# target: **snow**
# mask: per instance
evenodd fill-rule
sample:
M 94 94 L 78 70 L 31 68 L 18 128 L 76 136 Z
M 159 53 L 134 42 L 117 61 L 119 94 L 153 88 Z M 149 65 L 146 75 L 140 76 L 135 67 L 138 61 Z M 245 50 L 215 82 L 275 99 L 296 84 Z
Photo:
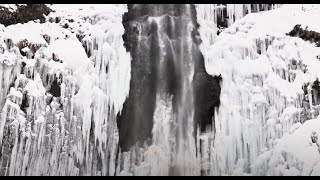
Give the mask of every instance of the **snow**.
M 300 24 L 304 26 L 308 25 L 308 30 L 314 30 L 319 32 L 320 30 L 319 24 L 316 23 L 315 19 L 319 18 L 319 9 L 318 5 L 312 4 L 306 4 L 302 5 L 308 10 L 306 11 L 302 10 L 301 4 L 286 4 L 280 8 L 269 11 L 264 12 L 260 17 L 259 15 L 259 20 L 265 23 L 260 23 L 253 28 L 252 27 L 252 31 L 256 31 L 262 33 L 271 33 L 284 34 L 290 32 L 296 24 Z M 247 16 L 248 20 L 257 21 L 252 13 Z M 281 26 L 270 26 L 270 24 L 279 24 L 280 22 Z M 273 17 L 277 16 L 277 18 Z
M 246 16 L 246 14 L 250 14 L 252 7 L 257 6 L 257 4 L 224 4 L 226 5 L 218 4 L 196 4 L 197 14 L 197 20 L 200 26 L 199 31 L 201 36 L 202 42 L 201 46 L 205 52 L 207 48 L 214 43 L 217 37 L 218 27 L 217 28 L 218 21 L 218 17 L 225 18 L 224 16 L 223 9 L 226 9 L 227 17 L 229 17 L 227 20 L 227 27 L 231 26 L 235 22 Z M 257 12 L 267 10 L 268 5 L 262 4 L 262 9 L 257 9 Z M 273 5 L 272 9 L 279 7 L 281 5 Z M 228 28 L 228 31 L 234 31 L 236 29 Z M 242 31 L 247 31 L 247 28 L 241 28 Z M 253 13 L 253 17 L 257 13 Z
M 57 37 L 63 37 L 63 33 L 67 32 L 58 26 L 59 25 L 49 23 L 41 24 L 31 21 L 30 22 L 22 24 L 16 24 L 6 27 L 4 35 L 7 39 L 11 39 L 13 42 L 15 44 L 21 41 L 26 40 L 30 43 L 34 44 L 35 45 L 44 45 L 48 43 L 44 39 L 43 35 L 49 35 L 53 40 Z
M 14 66 L 12 65 L 16 64 L 16 54 L 13 52 L 6 52 L 2 54 L 0 54 L 0 63 L 5 64 L 9 66 Z
M 277 172 L 276 167 L 282 166 L 286 164 L 286 169 L 280 169 L 280 173 L 284 175 L 314 175 L 319 173 L 318 163 L 320 156 L 319 151 L 318 142 L 314 143 L 311 142 L 311 133 L 315 132 L 319 135 L 319 120 L 314 119 L 312 120 L 306 121 L 303 125 L 298 128 L 294 133 L 285 135 L 279 140 L 277 144 L 271 152 L 272 154 L 269 161 L 269 175 L 272 175 Z M 280 161 L 280 159 L 284 159 Z
M 22 96 L 21 92 L 17 91 L 15 88 L 11 87 L 10 89 L 10 93 L 8 93 L 18 98 L 22 98 Z
M 43 87 L 42 81 L 39 74 L 37 74 L 34 81 L 29 81 L 27 85 L 25 86 L 24 90 L 28 92 L 28 94 L 34 97 L 39 97 L 44 96 L 46 91 L 44 85 Z
M 132 174 L 124 171 L 120 171 L 122 172 L 117 176 L 132 176 Z
M 70 38 L 66 40 L 62 39 L 59 39 L 51 43 L 49 47 L 47 48 L 51 49 L 52 53 L 54 53 L 58 59 L 62 60 L 66 65 L 66 66 L 74 71 L 76 71 L 76 69 L 81 67 L 84 66 L 89 63 L 89 60 L 84 49 L 83 48 L 81 43 L 75 38 L 73 39 Z
M 257 75 L 265 75 L 272 71 L 272 67 L 269 62 L 269 61 L 266 56 L 260 56 L 258 60 L 253 60 L 248 57 L 242 61 L 239 61 L 235 62 L 235 66 L 237 67 L 239 75 L 240 73 L 241 75 L 242 76 L 252 76 L 252 74 Z
M 10 12 L 13 12 L 17 10 L 17 6 L 14 4 L 0 4 L 0 8 L 1 7 L 7 8 Z

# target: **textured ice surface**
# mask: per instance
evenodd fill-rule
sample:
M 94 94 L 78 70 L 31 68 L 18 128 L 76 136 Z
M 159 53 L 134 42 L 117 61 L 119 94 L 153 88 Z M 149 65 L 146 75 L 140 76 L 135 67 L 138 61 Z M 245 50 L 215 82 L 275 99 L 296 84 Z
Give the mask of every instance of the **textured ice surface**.
M 319 6 L 313 5 L 306 5 L 303 10 L 301 5 L 284 5 L 277 9 L 260 13 L 252 13 L 239 20 L 215 38 L 213 45 L 203 44 L 202 49 L 206 59 L 206 68 L 210 74 L 221 74 L 223 79 L 222 85 L 221 104 L 215 120 L 216 126 L 216 132 L 211 132 L 215 137 L 213 145 L 204 147 L 208 150 L 207 162 L 212 166 L 207 167 L 210 175 L 312 175 L 317 174 L 317 165 L 319 153 L 316 143 L 310 144 L 312 131 L 318 132 L 309 128 L 311 123 L 317 123 L 317 120 L 304 122 L 302 113 L 304 108 L 303 103 L 310 103 L 308 112 L 315 113 L 311 84 L 319 77 L 319 61 L 316 57 L 320 51 L 315 45 L 296 37 L 289 37 L 284 34 L 291 31 L 296 24 L 303 24 L 317 29 L 316 16 L 318 16 Z M 303 89 L 304 85 L 308 85 L 308 94 L 306 99 Z M 202 32 L 201 37 L 205 39 L 207 30 Z M 315 139 L 319 136 L 314 133 Z
M 52 7 L 57 11 L 48 15 L 46 23 L 40 24 L 32 22 L 4 27 L 0 26 L 0 80 L 1 89 L 0 106 L 2 110 L 0 122 L 0 167 L 0 175 L 114 175 L 116 167 L 117 140 L 116 114 L 122 109 L 122 105 L 129 91 L 130 71 L 130 57 L 123 46 L 122 35 L 124 31 L 122 24 L 122 15 L 126 10 L 126 5 L 109 5 L 106 9 L 99 6 L 82 6 L 82 11 L 75 7 L 73 11 L 65 12 L 63 7 L 59 5 Z

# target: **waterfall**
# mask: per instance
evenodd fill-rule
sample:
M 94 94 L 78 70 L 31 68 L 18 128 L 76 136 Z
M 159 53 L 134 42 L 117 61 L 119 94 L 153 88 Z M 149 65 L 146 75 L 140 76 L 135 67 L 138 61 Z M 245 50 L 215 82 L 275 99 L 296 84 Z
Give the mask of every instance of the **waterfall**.
M 124 17 L 124 24 L 126 31 L 125 36 L 127 48 L 133 57 L 131 66 L 132 70 L 131 86 L 129 96 L 119 119 L 120 145 L 122 152 L 121 159 L 123 168 L 120 173 L 130 173 L 134 175 L 201 175 L 201 152 L 200 142 L 197 136 L 203 132 L 213 128 L 212 120 L 214 113 L 214 108 L 219 105 L 219 98 L 220 92 L 219 77 L 208 76 L 204 66 L 204 59 L 199 48 L 200 41 L 196 16 L 196 10 L 194 5 L 129 5 L 128 12 Z M 150 111 L 141 111 L 141 109 Z
M 133 57 L 132 64 L 132 84 L 129 96 L 129 103 L 132 97 L 137 96 L 140 100 L 135 99 L 131 101 L 134 107 L 133 112 L 129 112 L 125 109 L 120 120 L 125 121 L 126 113 L 138 114 L 141 105 L 145 104 L 149 107 L 153 103 L 153 112 L 143 123 L 149 122 L 154 125 L 149 127 L 148 132 L 149 136 L 145 138 L 152 139 L 151 146 L 147 151 L 156 150 L 162 153 L 166 157 L 153 162 L 155 157 L 150 156 L 150 163 L 158 162 L 162 171 L 154 169 L 149 172 L 152 175 L 156 174 L 163 175 L 162 173 L 170 174 L 185 175 L 194 171 L 189 163 L 196 162 L 194 151 L 195 147 L 192 133 L 193 129 L 193 94 L 192 81 L 194 73 L 193 42 L 191 34 L 194 27 L 193 22 L 191 18 L 190 5 L 161 5 L 157 6 L 149 5 L 133 5 L 129 10 L 128 18 L 130 18 L 130 24 L 135 25 L 127 27 L 127 34 L 131 48 L 131 53 Z M 142 82 L 140 86 L 135 86 L 137 83 L 136 78 L 141 80 L 150 77 L 150 81 Z M 152 67 L 144 72 L 145 67 L 138 66 L 140 63 L 144 66 L 150 63 Z M 136 136 L 141 132 L 140 128 L 127 136 Z M 139 117 L 128 120 L 134 123 L 140 123 Z M 134 93 L 141 91 L 141 88 L 146 88 L 143 93 L 138 96 Z M 131 29 L 137 30 L 134 35 L 129 34 Z M 124 122 L 120 122 L 123 126 L 127 126 L 128 121 Z M 143 100 L 146 94 L 150 94 L 145 101 Z M 143 63 L 138 61 L 143 61 L 147 57 L 147 62 Z M 123 108 L 131 109 L 130 105 Z M 157 167 L 157 164 L 153 164 L 153 168 Z M 176 12 L 178 8 L 181 13 Z M 122 128 L 120 125 L 120 136 Z M 153 102 L 148 101 L 153 98 Z M 137 142 L 129 142 L 131 144 Z M 125 137 L 126 141 L 129 138 Z

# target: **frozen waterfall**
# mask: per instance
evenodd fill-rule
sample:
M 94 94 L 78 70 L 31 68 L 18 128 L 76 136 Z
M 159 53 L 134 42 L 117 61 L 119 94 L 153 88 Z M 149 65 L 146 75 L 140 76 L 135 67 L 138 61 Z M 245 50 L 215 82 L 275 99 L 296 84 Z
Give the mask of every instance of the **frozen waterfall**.
M 296 37 L 289 37 L 284 34 L 290 32 L 295 25 L 303 22 L 315 24 L 309 20 L 313 19 L 311 13 L 315 16 L 316 8 L 308 6 L 314 11 L 304 14 L 299 5 L 284 5 L 283 7 L 267 12 L 256 14 L 249 14 L 244 18 L 237 21 L 218 36 L 215 36 L 215 41 L 202 44 L 201 49 L 204 54 L 206 67 L 209 74 L 221 74 L 223 79 L 221 86 L 221 104 L 215 115 L 216 131 L 203 136 L 205 141 L 203 149 L 207 149 L 206 161 L 208 174 L 213 175 L 313 175 L 319 173 L 318 165 L 311 157 L 318 157 L 318 146 L 312 137 L 317 135 L 317 130 L 311 130 L 309 124 L 317 122 L 308 122 L 304 125 L 306 120 L 316 118 L 319 112 L 317 101 L 312 100 L 318 96 L 315 87 L 319 73 L 315 69 L 320 67 L 317 58 L 319 51 L 317 47 Z M 208 29 L 200 30 L 202 39 L 207 39 Z M 200 21 L 213 21 L 208 17 L 198 17 Z M 278 29 L 272 27 L 273 23 L 281 24 Z M 289 18 L 294 14 L 300 14 L 299 18 Z M 302 156 L 309 148 L 312 153 Z M 302 128 L 306 134 L 301 137 Z M 213 32 L 216 27 L 211 27 Z M 296 141 L 290 138 L 295 137 Z M 307 145 L 308 140 L 311 144 Z
M 116 126 L 116 114 L 121 111 L 123 103 L 129 92 L 130 70 L 130 56 L 122 45 L 123 44 L 122 35 L 124 31 L 122 24 L 122 15 L 126 10 L 126 5 L 107 5 L 102 7 L 70 12 L 68 8 L 57 6 L 57 13 L 51 13 L 47 18 L 48 22 L 41 24 L 30 22 L 26 24 L 19 24 L 1 28 L 1 83 L 2 88 L 0 102 L 2 108 L 0 134 L 1 146 L 0 175 L 114 175 L 116 168 L 116 159 L 118 143 L 118 134 Z
M 0 176 L 18 176 L 36 175 L 41 176 L 68 175 L 85 176 L 194 175 L 203 176 L 226 175 L 320 175 L 320 84 L 319 80 L 320 56 L 319 44 L 320 38 L 319 22 L 320 5 L 237 4 L 162 4 L 74 5 L 49 5 L 54 11 L 47 15 L 43 23 L 38 20 L 6 26 L 0 25 Z M 16 11 L 18 5 L 0 4 L 0 8 L 8 8 L 9 13 Z

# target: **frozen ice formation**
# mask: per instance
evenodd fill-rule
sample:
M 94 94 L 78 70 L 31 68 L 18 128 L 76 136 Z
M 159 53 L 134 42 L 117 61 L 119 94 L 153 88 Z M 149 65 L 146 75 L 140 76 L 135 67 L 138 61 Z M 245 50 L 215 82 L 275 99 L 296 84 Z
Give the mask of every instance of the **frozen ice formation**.
M 319 50 L 314 44 L 296 37 L 291 37 L 284 35 L 293 29 L 296 24 L 310 25 L 315 31 L 318 27 L 315 21 L 320 6 L 305 6 L 309 11 L 304 11 L 300 5 L 284 5 L 277 9 L 261 13 L 252 13 L 237 21 L 218 36 L 212 44 L 202 44 L 202 52 L 204 53 L 207 71 L 211 74 L 222 74 L 222 80 L 221 105 L 217 111 L 215 119 L 216 131 L 203 136 L 203 149 L 207 149 L 205 159 L 206 164 L 205 169 L 208 175 L 315 175 L 319 173 L 318 160 L 319 153 L 317 144 L 318 132 L 315 127 L 311 128 L 312 124 L 316 125 L 319 112 L 317 83 L 319 76 L 318 70 L 320 66 L 318 58 Z M 206 33 L 201 33 L 202 39 L 206 39 Z
M 1 49 L 0 77 L 1 90 L 0 105 L 1 109 L 0 134 L 0 147 L 1 151 L 0 166 L 0 175 L 114 175 L 117 150 L 118 137 L 115 116 L 122 109 L 122 105 L 129 91 L 130 71 L 130 56 L 122 45 L 123 44 L 122 35 L 124 31 L 122 24 L 122 15 L 126 10 L 126 5 L 113 5 L 103 6 L 104 10 L 96 6 L 89 7 L 66 13 L 64 7 L 56 6 L 51 7 L 57 11 L 47 16 L 47 22 L 42 24 L 31 22 L 13 25 L 0 29 Z
M 118 116 L 123 112 L 124 104 L 129 95 L 132 71 L 132 54 L 126 51 L 123 38 L 125 32 L 122 15 L 128 11 L 127 5 L 71 5 L 50 5 L 51 9 L 56 10 L 48 15 L 45 23 L 31 22 L 6 26 L 0 24 L 0 176 L 16 175 L 114 175 L 124 176 L 177 174 L 182 175 L 320 175 L 320 136 L 320 93 L 319 85 L 320 51 L 315 41 L 287 35 L 297 25 L 309 31 L 320 32 L 319 19 L 320 5 L 272 5 L 228 4 L 196 5 L 197 19 L 201 41 L 200 49 L 204 57 L 205 69 L 211 76 L 221 76 L 220 108 L 214 108 L 213 128 L 208 128 L 204 131 L 193 131 L 190 124 L 185 132 L 181 127 L 171 126 L 175 122 L 173 97 L 159 93 L 154 97 L 156 104 L 152 118 L 151 142 L 147 140 L 124 151 L 119 144 Z M 175 154 L 175 137 L 170 132 L 177 130 L 185 133 L 187 138 L 177 144 L 179 151 Z M 148 19 L 158 24 L 167 19 L 151 17 Z M 193 70 L 186 72 L 184 79 L 190 80 Z M 15 12 L 15 5 L 0 5 Z M 137 25 L 134 32 L 139 33 L 144 27 Z M 165 39 L 163 33 L 159 41 Z M 160 46 L 159 50 L 167 48 Z M 187 82 L 186 87 L 192 87 Z

